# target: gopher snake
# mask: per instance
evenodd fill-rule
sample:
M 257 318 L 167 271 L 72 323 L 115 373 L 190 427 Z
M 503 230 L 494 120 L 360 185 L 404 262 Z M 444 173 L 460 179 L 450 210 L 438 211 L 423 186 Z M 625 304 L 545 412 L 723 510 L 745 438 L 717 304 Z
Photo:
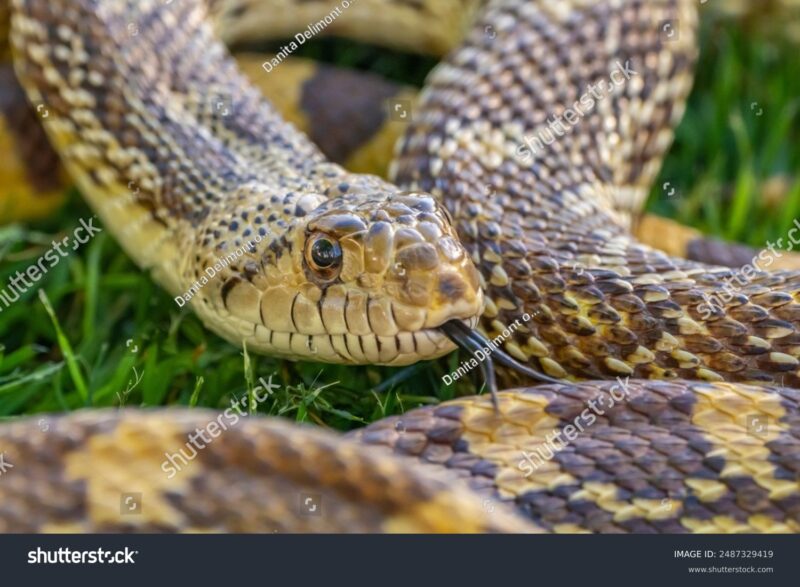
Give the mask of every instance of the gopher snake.
M 654 177 L 691 83 L 696 15 L 690 1 L 575 3 L 500 1 L 487 5 L 465 42 L 432 73 L 415 120 L 399 147 L 394 176 L 406 192 L 373 177 L 350 174 L 325 160 L 308 140 L 281 120 L 240 75 L 211 31 L 203 2 L 13 1 L 12 36 L 16 69 L 32 103 L 48 106 L 47 132 L 88 200 L 131 256 L 177 298 L 185 294 L 219 258 L 235 248 L 245 251 L 190 297 L 193 308 L 211 329 L 235 342 L 275 355 L 335 362 L 401 364 L 442 355 L 454 347 L 439 329 L 448 323 L 453 338 L 468 346 L 477 340 L 451 328 L 474 324 L 483 306 L 482 331 L 492 338 L 529 315 L 502 345 L 508 355 L 554 378 L 695 378 L 718 383 L 625 381 L 627 399 L 589 421 L 585 402 L 612 389 L 606 382 L 565 385 L 499 393 L 497 412 L 483 399 L 466 399 L 412 413 L 398 422 L 381 422 L 348 440 L 268 422 L 243 423 L 208 444 L 178 483 L 169 483 L 158 466 L 208 414 L 82 414 L 57 420 L 45 435 L 26 422 L 5 426 L 0 437 L 18 471 L 0 484 L 4 529 L 266 530 L 280 519 L 288 530 L 314 529 L 288 513 L 297 490 L 324 490 L 334 508 L 323 529 L 450 531 L 798 531 L 797 395 L 793 390 L 749 387 L 740 382 L 797 382 L 795 274 L 753 274 L 723 307 L 709 306 L 727 271 L 666 257 L 632 241 L 624 226 Z M 520 161 L 521 145 L 573 104 L 581 119 L 530 163 Z M 581 434 L 529 474 L 520 459 L 581 416 Z M 151 513 L 132 522 L 118 510 L 121 490 L 148 494 Z M 468 486 L 515 503 L 533 519 L 528 526 L 501 507 L 488 512 Z M 384 444 L 433 464 L 427 468 L 358 444 Z M 615 89 L 585 101 L 586 90 L 616 72 Z M 663 22 L 680 22 L 681 36 L 667 44 L 658 32 Z M 232 487 L 253 512 L 235 510 L 220 497 Z M 55 501 L 45 477 L 67 490 Z

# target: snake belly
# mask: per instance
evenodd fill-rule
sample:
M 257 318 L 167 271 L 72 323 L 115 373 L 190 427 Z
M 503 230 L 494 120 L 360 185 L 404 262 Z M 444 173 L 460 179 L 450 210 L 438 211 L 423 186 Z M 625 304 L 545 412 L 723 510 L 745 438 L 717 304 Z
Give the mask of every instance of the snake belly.
M 324 161 L 311 143 L 280 120 L 236 71 L 212 37 L 202 3 L 54 3 L 15 0 L 12 33 L 19 75 L 32 102 L 46 104 L 55 114 L 47 130 L 88 199 L 133 257 L 173 293 L 186 285 L 185 266 L 214 254 L 224 233 L 241 239 L 259 205 L 275 204 L 270 228 L 279 235 L 209 299 L 193 305 L 210 327 L 236 341 L 250 333 L 231 316 L 265 306 L 250 288 L 265 290 L 292 274 L 285 306 L 272 290 L 284 328 L 262 328 L 289 336 L 253 342 L 258 351 L 343 362 L 403 362 L 444 353 L 453 347 L 430 330 L 448 319 L 471 320 L 484 300 L 447 216 L 425 193 L 443 198 L 488 293 L 482 326 L 488 335 L 528 312 L 532 318 L 503 346 L 510 354 L 557 377 L 668 377 L 763 382 L 795 377 L 793 274 L 758 274 L 739 297 L 704 320 L 698 314 L 726 271 L 668 258 L 632 241 L 624 224 L 658 168 L 690 84 L 691 34 L 667 48 L 658 38 L 653 24 L 677 16 L 691 29 L 696 18 L 689 2 L 560 3 L 505 1 L 491 3 L 466 42 L 435 71 L 400 151 L 395 175 L 410 194 L 372 177 L 353 176 Z M 486 398 L 466 398 L 379 423 L 347 439 L 263 419 L 232 426 L 192 457 L 174 482 L 162 466 L 199 424 L 222 416 L 196 412 L 80 413 L 54 420 L 47 432 L 33 430 L 31 419 L 1 426 L 0 438 L 19 470 L 0 483 L 0 519 L 7 530 L 199 530 L 266 531 L 306 490 L 331 490 L 335 513 L 325 528 L 383 531 L 797 531 L 797 391 L 732 383 L 662 382 L 623 379 L 502 392 L 496 412 Z M 351 246 L 352 234 L 371 233 L 373 222 L 384 232 L 400 224 L 418 236 L 394 232 L 391 247 L 380 247 L 381 277 L 397 257 L 404 271 L 385 292 L 394 301 L 426 309 L 412 321 L 431 344 L 382 357 L 381 348 L 331 352 L 296 323 L 296 303 L 324 281 L 304 257 L 319 232 Z M 516 161 L 526 133 L 534 132 L 555 103 L 573 103 L 583 83 L 637 57 L 643 61 L 642 78 L 603 102 L 538 162 L 526 167 Z M 551 456 L 538 452 L 549 436 L 582 417 L 591 398 L 625 386 L 626 398 L 589 421 L 572 443 Z M 152 506 L 145 518 L 123 519 L 119 502 L 127 491 L 149 496 Z M 199 88 L 219 96 L 235 115 L 205 111 Z M 491 512 L 484 499 L 512 502 L 531 519 L 524 523 L 502 502 Z M 128 44 L 118 42 L 144 14 L 151 17 Z M 283 530 L 310 531 L 315 528 L 286 515 Z M 341 271 L 371 260 L 352 249 Z M 338 303 L 348 332 L 349 289 Z M 139 189 L 133 202 L 124 202 L 124 188 L 133 181 Z M 529 475 L 529 455 L 546 456 Z M 370 297 L 353 318 L 369 316 Z M 491 44 L 484 34 L 487 25 L 498 33 Z M 252 510 L 230 511 L 244 501 Z M 62 8 L 64 27 L 53 24 Z M 453 238 L 444 251 L 435 244 Z M 770 428 L 753 424 L 768 417 Z

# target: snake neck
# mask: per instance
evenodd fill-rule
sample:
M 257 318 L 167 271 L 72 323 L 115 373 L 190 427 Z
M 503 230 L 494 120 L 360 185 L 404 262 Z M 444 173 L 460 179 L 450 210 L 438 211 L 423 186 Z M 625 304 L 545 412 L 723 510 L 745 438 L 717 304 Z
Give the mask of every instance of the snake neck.
M 285 122 L 244 77 L 215 34 L 204 1 L 163 2 L 46 2 L 42 0 L 18 0 L 12 20 L 12 38 L 18 74 L 31 102 L 49 110 L 45 128 L 86 198 L 126 251 L 174 296 L 177 306 L 190 305 L 209 328 L 231 341 L 273 355 L 341 363 L 405 364 L 442 355 L 455 347 L 438 327 L 453 319 L 473 324 L 484 303 L 477 273 L 457 239 L 446 211 L 425 193 L 399 189 L 371 176 L 354 175 L 327 161 L 304 135 Z M 46 26 L 58 17 L 59 27 Z

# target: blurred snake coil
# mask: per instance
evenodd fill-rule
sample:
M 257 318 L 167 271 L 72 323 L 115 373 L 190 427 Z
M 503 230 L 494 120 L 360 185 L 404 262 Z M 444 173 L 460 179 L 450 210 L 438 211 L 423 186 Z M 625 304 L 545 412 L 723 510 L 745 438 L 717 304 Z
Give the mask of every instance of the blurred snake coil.
M 270 420 L 194 410 L 87 411 L 0 424 L 0 449 L 12 467 L 0 479 L 0 531 L 468 532 L 800 532 L 800 311 L 797 272 L 755 272 L 728 301 L 711 303 L 731 270 L 667 256 L 635 241 L 628 231 L 659 169 L 692 82 L 697 12 L 690 0 L 423 2 L 357 0 L 330 26 L 362 39 L 400 38 L 441 51 L 463 38 L 429 77 L 386 180 L 345 171 L 284 120 L 242 74 L 220 40 L 258 34 L 258 21 L 247 12 L 259 2 L 123 0 L 0 0 L 0 32 L 8 18 L 15 71 L 55 150 L 91 207 L 132 258 L 174 296 L 182 296 L 210 329 L 237 345 L 275 356 L 352 364 L 406 364 L 442 356 L 459 344 L 468 348 L 506 332 L 500 353 L 523 367 L 498 371 L 504 386 L 528 383 L 525 373 L 564 382 L 502 391 L 495 396 L 462 398 L 381 421 L 346 436 Z M 530 161 L 519 148 L 554 117 L 570 109 L 581 119 Z M 409 27 L 409 10 L 454 15 L 452 28 Z M 294 22 L 278 24 L 295 33 L 320 17 L 318 3 L 298 3 Z M 207 285 L 195 287 L 205 271 L 235 250 L 239 253 Z M 188 436 L 202 428 L 215 438 L 189 456 Z M 141 498 L 141 516 L 125 515 L 124 495 Z M 660 24 L 680 21 L 680 38 L 665 40 Z M 309 496 L 324 505 L 320 516 L 302 510 Z M 604 93 L 588 92 L 606 79 Z

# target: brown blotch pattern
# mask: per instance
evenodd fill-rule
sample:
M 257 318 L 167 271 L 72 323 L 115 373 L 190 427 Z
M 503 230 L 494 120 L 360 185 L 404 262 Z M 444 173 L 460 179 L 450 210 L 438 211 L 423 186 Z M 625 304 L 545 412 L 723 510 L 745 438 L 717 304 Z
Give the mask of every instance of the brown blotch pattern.
M 551 385 L 500 393 L 500 415 L 494 413 L 489 399 L 464 398 L 382 421 L 353 434 L 363 442 L 386 447 L 433 467 L 445 467 L 490 498 L 511 502 L 538 524 L 553 532 L 800 532 L 800 428 L 797 416 L 799 396 L 795 390 L 722 384 L 622 380 L 618 382 L 596 382 L 573 385 Z M 772 429 L 762 434 L 757 427 L 760 419 Z M 567 437 L 565 427 L 573 426 Z
M 13 464 L 0 481 L 0 530 L 7 532 L 512 532 L 536 532 L 537 527 L 499 506 L 491 513 L 485 510 L 479 497 L 463 486 L 453 486 L 443 477 L 336 435 L 279 421 L 197 410 L 129 411 L 90 411 L 49 419 L 46 431 L 37 417 L 0 426 L 0 443 L 7 463 Z M 128 493 L 140 501 L 137 515 L 129 513 L 123 506 Z M 193 446 L 188 439 L 199 430 L 207 431 Z M 319 504 L 314 512 L 305 507 L 305 496 Z

